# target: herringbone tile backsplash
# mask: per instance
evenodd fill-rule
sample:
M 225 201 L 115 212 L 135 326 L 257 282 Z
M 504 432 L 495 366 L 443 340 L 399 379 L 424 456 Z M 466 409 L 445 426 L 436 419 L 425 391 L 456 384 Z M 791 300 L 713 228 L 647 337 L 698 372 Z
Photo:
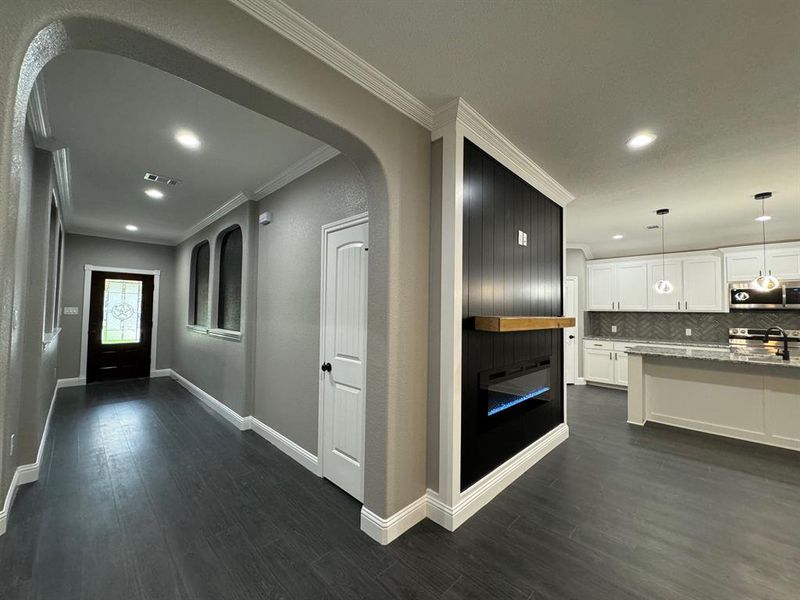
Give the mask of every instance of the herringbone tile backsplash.
M 662 313 L 640 312 L 587 312 L 585 322 L 585 335 L 613 338 L 627 338 L 631 339 L 728 343 L 728 329 L 740 327 L 763 328 L 776 325 L 788 329 L 800 329 L 800 311 L 735 311 L 728 313 Z M 684 335 L 687 328 L 692 330 L 691 338 Z M 611 330 L 612 325 L 617 325 L 617 331 L 613 334 Z

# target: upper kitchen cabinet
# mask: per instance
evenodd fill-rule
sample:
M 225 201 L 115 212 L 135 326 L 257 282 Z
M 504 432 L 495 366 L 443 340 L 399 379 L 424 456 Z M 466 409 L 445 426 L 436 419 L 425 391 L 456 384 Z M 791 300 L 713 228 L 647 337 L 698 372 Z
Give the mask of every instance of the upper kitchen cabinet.
M 605 261 L 587 264 L 587 300 L 588 310 L 605 311 L 646 311 L 648 307 L 648 280 L 647 263 L 643 261 Z
M 749 282 L 759 275 L 764 269 L 764 253 L 761 246 L 747 246 L 749 247 L 728 248 L 722 249 L 725 256 L 726 281 L 731 282 Z M 779 278 L 800 278 L 800 243 L 772 244 L 767 246 L 766 255 L 766 269 Z
M 589 311 L 711 312 L 721 312 L 725 310 L 724 299 L 724 284 L 722 276 L 722 261 L 719 253 L 713 252 L 674 254 L 662 263 L 662 259 L 654 256 L 640 257 L 636 259 L 609 259 L 587 263 L 587 305 Z M 660 294 L 655 291 L 654 284 L 663 277 L 673 283 L 673 290 L 668 294 Z

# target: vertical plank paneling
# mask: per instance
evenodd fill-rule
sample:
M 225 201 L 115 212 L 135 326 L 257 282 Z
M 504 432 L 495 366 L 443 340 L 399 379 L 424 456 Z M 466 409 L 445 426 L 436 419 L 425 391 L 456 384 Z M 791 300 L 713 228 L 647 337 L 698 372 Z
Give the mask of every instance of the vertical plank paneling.
M 464 324 L 462 343 L 462 490 L 562 422 L 563 409 L 561 359 L 561 336 L 545 331 L 497 334 L 473 331 L 468 317 L 480 314 L 513 315 L 561 315 L 561 230 L 562 208 L 504 167 L 469 141 L 465 141 L 464 164 L 463 314 Z M 551 355 L 552 386 L 555 391 L 553 400 L 487 430 L 481 430 L 478 421 L 478 373 L 488 369 L 495 369 L 546 355 Z M 520 229 L 528 234 L 528 246 L 517 245 L 517 233 Z

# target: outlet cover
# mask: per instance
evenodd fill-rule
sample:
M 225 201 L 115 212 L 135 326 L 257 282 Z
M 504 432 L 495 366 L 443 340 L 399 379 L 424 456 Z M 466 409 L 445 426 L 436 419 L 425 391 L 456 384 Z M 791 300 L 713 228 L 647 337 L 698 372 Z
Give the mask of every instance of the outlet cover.
M 528 244 L 528 237 L 527 233 L 523 232 L 522 230 L 518 230 L 518 245 L 523 246 L 527 246 Z
M 612 325 L 611 327 L 611 331 L 612 333 L 616 333 L 618 331 L 618 327 L 616 325 Z
M 692 329 L 688 328 L 686 328 L 685 331 L 685 335 L 688 336 L 692 336 Z
M 62 311 L 64 315 L 75 315 L 79 314 L 79 310 L 78 307 L 75 307 L 65 306 Z

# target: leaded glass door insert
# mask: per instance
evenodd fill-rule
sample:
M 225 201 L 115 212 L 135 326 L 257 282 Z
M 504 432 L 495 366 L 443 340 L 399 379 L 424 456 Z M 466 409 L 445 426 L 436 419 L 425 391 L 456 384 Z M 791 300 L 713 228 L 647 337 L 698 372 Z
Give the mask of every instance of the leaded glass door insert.
M 103 319 L 101 335 L 101 343 L 105 345 L 110 344 L 119 344 L 138 343 L 141 339 L 141 317 L 143 285 L 142 281 L 119 279 L 105 279 L 105 285 L 103 307 Z
M 154 276 L 148 274 L 93 271 L 91 277 L 89 323 L 86 372 L 87 382 L 115 379 L 124 379 L 150 376 L 151 367 L 153 312 L 153 303 L 155 283 Z

